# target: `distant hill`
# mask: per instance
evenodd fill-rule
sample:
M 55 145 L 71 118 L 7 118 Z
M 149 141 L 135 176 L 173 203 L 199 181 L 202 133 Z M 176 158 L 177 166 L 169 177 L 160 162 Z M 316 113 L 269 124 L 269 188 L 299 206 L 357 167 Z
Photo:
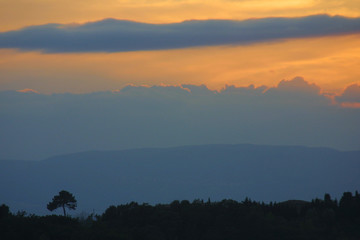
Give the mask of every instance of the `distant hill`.
M 25 210 L 31 213 L 47 214 L 46 205 L 60 190 L 65 189 L 74 194 L 78 201 L 78 212 L 85 211 L 89 213 L 94 211 L 101 213 L 110 205 L 124 203 L 132 201 L 153 203 L 167 203 L 172 201 L 185 199 L 192 200 L 196 198 L 218 200 L 229 198 L 236 200 L 243 200 L 246 196 L 257 201 L 285 201 L 290 199 L 309 200 L 315 197 L 322 197 L 325 192 L 339 198 L 344 191 L 353 191 L 360 188 L 360 151 L 352 151 L 344 152 L 326 148 L 312 148 L 296 146 L 266 146 L 244 144 L 240 145 L 213 145 L 187 146 L 171 148 L 160 148 L 138 149 L 118 151 L 94 151 L 58 156 L 39 161 L 0 160 L 0 202 L 9 205 L 12 211 Z

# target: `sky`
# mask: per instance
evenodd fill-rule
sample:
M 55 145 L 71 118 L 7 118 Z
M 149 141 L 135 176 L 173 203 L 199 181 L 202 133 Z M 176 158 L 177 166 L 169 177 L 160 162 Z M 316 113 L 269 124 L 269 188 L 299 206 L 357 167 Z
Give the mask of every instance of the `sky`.
M 0 0 L 0 88 L 1 142 L 7 146 L 7 150 L 2 150 L 0 157 L 37 159 L 63 153 L 96 149 L 122 149 L 130 147 L 171 146 L 184 144 L 221 143 L 296 144 L 303 145 L 331 147 L 344 150 L 360 150 L 359 131 L 360 85 L 360 0 L 278 0 L 274 1 L 256 0 L 85 0 L 74 1 L 64 0 Z M 201 128 L 195 137 L 193 127 L 183 129 L 184 136 L 172 141 L 168 140 L 181 133 L 168 130 L 182 124 L 181 119 L 191 125 L 178 111 L 169 111 L 169 123 L 160 117 L 167 112 L 155 112 L 140 120 L 147 108 L 146 101 L 152 104 L 167 101 L 175 110 L 179 106 L 188 106 L 180 112 L 186 115 L 207 109 L 205 116 L 211 117 L 228 126 L 223 133 L 216 120 L 211 121 L 200 116 L 193 119 L 193 125 Z M 114 98 L 112 93 L 123 93 L 128 88 L 138 89 L 125 98 L 140 112 L 130 111 L 125 121 L 113 111 L 126 111 L 102 99 L 97 102 L 93 97 L 104 94 L 115 103 L 124 97 Z M 58 142 L 45 150 L 40 148 L 49 140 L 51 126 L 56 126 L 63 117 L 49 111 L 56 108 L 69 119 L 64 126 L 65 130 Z M 89 120 L 90 124 L 72 135 L 72 126 L 81 126 L 79 119 L 85 122 L 90 115 L 93 119 L 101 113 L 119 122 L 112 121 L 107 130 L 99 131 L 107 124 L 107 120 Z M 92 109 L 79 103 L 77 97 L 93 101 L 98 105 L 105 104 L 112 113 L 104 113 L 100 108 Z M 97 129 L 95 136 L 105 139 L 101 145 L 98 141 L 89 142 L 84 140 L 92 129 Z M 162 130 L 159 139 L 152 142 L 151 137 L 155 133 L 140 126 L 147 126 Z M 175 89 L 191 93 L 193 102 L 187 102 L 187 96 L 181 97 L 168 89 Z M 248 115 L 239 127 L 228 110 L 239 111 L 236 120 Z M 261 94 L 252 95 L 239 89 L 257 89 Z M 78 106 L 82 115 L 74 115 L 72 106 Z M 121 139 L 116 136 L 117 131 L 127 132 Z M 124 141 L 130 134 L 135 136 L 131 143 Z M 64 147 L 70 138 L 75 139 L 73 145 Z M 295 117 L 297 111 L 310 117 Z M 200 88 L 211 94 L 205 98 Z M 126 125 L 134 131 L 120 130 Z M 287 94 L 277 90 L 285 86 Z M 42 107 L 49 112 L 43 113 L 38 112 Z M 307 89 L 313 89 L 312 95 L 308 95 Z M 302 96 L 293 102 L 292 96 Z M 19 148 L 20 141 L 27 150 Z M 143 95 L 152 97 L 144 101 Z M 153 96 L 155 88 L 159 97 Z M 211 129 L 216 129 L 206 138 Z M 313 128 L 321 129 L 318 134 Z M 295 133 L 288 137 L 288 131 Z
M 213 89 L 220 89 L 226 85 L 246 86 L 250 84 L 275 86 L 279 81 L 301 76 L 310 82 L 318 84 L 323 90 L 338 94 L 348 86 L 355 83 L 359 84 L 360 48 L 359 39 L 360 29 L 360 2 L 356 0 L 349 1 L 339 0 L 279 0 L 275 1 L 255 0 L 212 0 L 208 1 L 190 0 L 80 0 L 75 2 L 67 0 L 19 0 L 15 1 L 0 0 L 0 90 L 18 90 L 30 88 L 46 94 L 66 92 L 79 93 L 118 89 L 130 84 L 158 85 L 163 84 L 177 85 L 182 84 L 204 84 Z M 250 22 L 239 22 L 239 29 L 205 22 L 203 26 L 189 26 L 191 22 L 179 30 L 163 25 L 192 20 L 224 20 L 245 21 L 250 19 Z M 117 37 L 128 36 L 127 42 L 133 42 L 137 47 L 122 47 L 122 41 L 115 48 L 93 47 L 92 42 L 100 42 L 99 38 L 112 39 L 113 35 L 120 32 Z M 173 42 L 183 36 L 189 41 L 198 37 L 199 41 L 195 44 L 175 43 L 166 47 L 146 46 L 149 41 L 158 42 L 159 46 L 167 40 Z M 110 18 L 158 25 L 138 26 L 124 23 L 100 22 Z M 75 45 L 71 51 L 65 48 L 46 49 L 46 44 L 58 44 L 54 41 L 64 41 L 67 46 Z M 19 45 L 30 41 L 37 37 L 38 49 Z M 139 35 L 137 41 L 130 37 L 137 34 L 147 35 L 149 39 L 142 39 Z M 341 16 L 347 19 L 348 23 L 342 19 L 333 19 L 334 16 Z M 64 30 L 61 36 L 55 34 L 54 30 Z M 247 41 L 245 32 L 250 32 L 251 39 Z M 277 23 L 271 18 L 285 18 Z M 302 18 L 309 20 L 305 23 L 301 25 Z M 317 19 L 308 16 L 323 15 Z M 251 23 L 257 19 L 261 23 Z M 240 36 L 232 36 L 235 31 Z M 87 28 L 80 24 L 89 24 Z M 223 39 L 215 38 L 223 35 Z
M 360 7 L 358 0 L 275 0 L 271 1 L 263 0 L 210 0 L 206 1 L 196 0 L 83 0 L 74 1 L 68 0 L 18 0 L 14 1 L 6 0 L 0 0 L 0 13 L 1 31 L 6 31 L 20 28 L 25 26 L 38 25 L 49 23 L 81 23 L 109 18 L 125 19 L 135 21 L 151 23 L 160 23 L 179 22 L 191 19 L 234 19 L 239 20 L 253 18 L 276 17 L 291 17 L 313 15 L 318 14 L 341 15 L 351 17 L 359 17 Z

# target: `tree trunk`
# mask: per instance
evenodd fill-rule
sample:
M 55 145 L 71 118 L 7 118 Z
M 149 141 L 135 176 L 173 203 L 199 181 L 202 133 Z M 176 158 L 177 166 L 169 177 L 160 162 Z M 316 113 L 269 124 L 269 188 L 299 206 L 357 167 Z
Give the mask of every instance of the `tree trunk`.
M 64 216 L 66 216 L 66 213 L 64 205 L 62 205 Z

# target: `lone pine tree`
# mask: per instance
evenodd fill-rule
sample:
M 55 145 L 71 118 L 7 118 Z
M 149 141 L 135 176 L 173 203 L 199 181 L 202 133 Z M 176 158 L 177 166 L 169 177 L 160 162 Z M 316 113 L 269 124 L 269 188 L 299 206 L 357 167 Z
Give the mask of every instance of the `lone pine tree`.
M 47 204 L 47 209 L 51 211 L 52 211 L 60 207 L 62 207 L 64 216 L 66 216 L 66 212 L 65 208 L 75 210 L 77 206 L 77 201 L 73 195 L 67 191 L 63 190 L 59 192 L 59 194 L 54 196 L 52 200 L 52 201 Z

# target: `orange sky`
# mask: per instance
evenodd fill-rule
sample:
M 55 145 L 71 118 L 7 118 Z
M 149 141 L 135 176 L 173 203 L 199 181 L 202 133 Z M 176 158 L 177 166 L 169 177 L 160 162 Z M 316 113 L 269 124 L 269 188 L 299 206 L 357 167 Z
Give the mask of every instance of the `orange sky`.
M 358 83 L 360 78 L 360 35 L 350 35 L 346 36 L 300 39 L 269 43 L 256 44 L 248 46 L 229 46 L 194 48 L 175 50 L 129 52 L 121 53 L 43 54 L 36 52 L 17 52 L 13 50 L 1 50 L 0 70 L 2 74 L 0 81 L 2 90 L 31 88 L 43 93 L 60 92 L 89 92 L 101 90 L 112 90 L 121 88 L 127 84 L 145 84 L 149 85 L 162 84 L 180 84 L 184 83 L 197 84 L 205 84 L 213 89 L 221 89 L 225 84 L 241 86 L 252 84 L 273 86 L 283 79 L 291 79 L 296 76 L 303 76 L 306 80 L 317 84 L 325 91 L 338 92 L 346 86 L 352 83 Z
M 36 25 L 48 23 L 65 23 L 93 21 L 109 17 L 122 19 L 126 19 L 144 22 L 159 23 L 177 22 L 190 19 L 240 19 L 257 18 L 277 16 L 285 17 L 302 16 L 319 14 L 342 15 L 352 17 L 356 17 L 360 16 L 360 5 L 359 0 L 250 0 L 141 0 L 79 0 L 75 1 L 69 0 L 0 0 L 0 31 L 4 31 L 30 25 Z
M 318 84 L 324 91 L 340 92 L 346 85 L 360 82 L 360 35 L 347 35 L 330 37 L 302 39 L 291 39 L 283 41 L 242 46 L 225 46 L 156 51 L 117 53 L 45 54 L 37 52 L 21 52 L 14 50 L 0 49 L 0 90 L 15 90 L 30 88 L 44 93 L 61 92 L 86 92 L 117 89 L 129 84 L 181 84 L 185 83 L 196 84 L 205 84 L 214 89 L 221 89 L 225 84 L 241 86 L 252 84 L 259 85 L 265 84 L 270 86 L 275 85 L 282 79 L 291 79 L 296 76 L 302 76 L 308 81 Z M 109 17 L 156 23 L 169 22 L 176 22 L 188 19 L 240 19 L 276 16 L 292 17 L 323 13 L 334 15 L 338 14 L 350 17 L 360 17 L 360 5 L 358 0 L 349 1 L 337 0 L 277 0 L 273 1 L 257 0 L 210 0 L 206 1 L 194 0 L 82 0 L 75 1 L 65 0 L 0 0 L 0 31 L 15 29 L 30 25 L 54 22 L 60 23 L 83 22 L 92 21 Z

